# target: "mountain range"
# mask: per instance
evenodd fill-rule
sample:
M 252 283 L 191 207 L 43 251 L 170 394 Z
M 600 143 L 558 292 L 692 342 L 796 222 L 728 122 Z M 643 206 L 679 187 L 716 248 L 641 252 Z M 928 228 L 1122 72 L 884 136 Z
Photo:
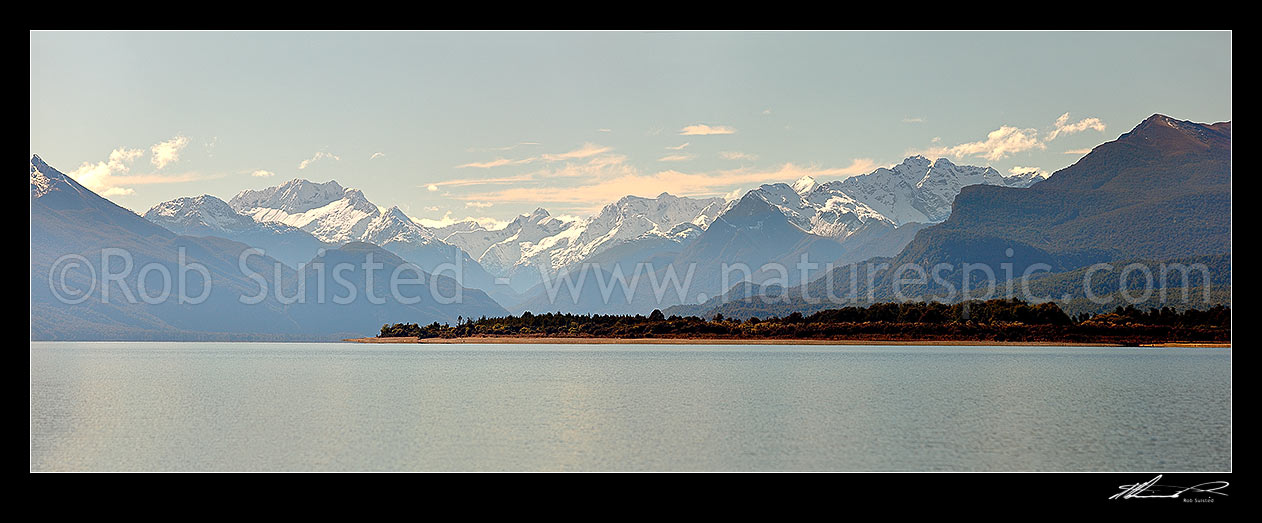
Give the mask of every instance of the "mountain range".
M 293 338 L 372 332 L 383 322 L 453 321 L 457 317 L 524 312 L 641 313 L 674 305 L 677 312 L 760 311 L 759 307 L 727 299 L 735 289 L 744 294 L 836 283 L 845 267 L 874 259 L 900 263 L 1014 263 L 1018 272 L 1035 263 L 1047 263 L 1053 273 L 1071 271 L 1097 261 L 1186 257 L 1230 253 L 1230 123 L 1203 125 L 1155 115 L 1115 141 L 1100 145 L 1078 162 L 1045 178 L 1035 172 L 1005 177 L 993 168 L 957 165 L 944 158 L 910 157 L 895 165 L 835 181 L 800 180 L 762 185 L 735 199 L 682 197 L 663 193 L 654 198 L 626 196 L 588 217 L 554 216 L 542 207 L 491 229 L 471 220 L 427 228 L 398 208 L 377 206 L 358 189 L 300 179 L 259 190 L 246 190 L 225 201 L 210 195 L 180 198 L 155 205 L 141 217 L 102 198 L 35 157 L 31 159 L 32 239 L 32 305 L 50 320 L 33 319 L 32 334 L 57 339 L 68 324 L 105 338 L 182 336 L 196 339 L 244 336 Z M 144 258 L 172 269 L 180 251 L 206 265 L 217 285 L 212 295 L 220 309 L 110 302 L 71 309 L 53 300 L 46 284 L 58 258 L 73 253 L 91 260 L 114 245 L 137 249 Z M 370 255 L 393 271 L 412 266 L 426 274 L 424 289 L 463 294 L 465 304 L 352 304 L 335 314 L 314 303 L 287 303 L 287 296 L 311 292 L 307 285 L 342 284 L 302 268 L 366 260 Z M 252 309 L 231 306 L 257 284 L 236 261 L 250 247 L 264 252 L 250 263 L 281 266 L 263 280 L 283 291 Z M 875 297 L 887 297 L 894 275 L 875 270 L 872 285 Z M 355 276 L 342 286 L 366 294 L 382 283 Z M 563 282 L 583 274 L 597 279 L 571 294 Z M 812 274 L 791 270 L 803 257 L 822 266 Z M 913 288 L 919 296 L 936 296 L 944 290 L 931 284 Z M 667 291 L 673 278 L 687 281 L 687 293 Z M 633 293 L 620 288 L 620 280 L 642 279 Z M 88 275 L 70 272 L 69 280 L 82 282 Z M 775 263 L 790 271 L 758 270 Z
M 1189 259 L 1210 259 L 1209 269 L 1230 272 L 1231 232 L 1231 122 L 1202 124 L 1155 114 L 1115 140 L 1097 146 L 1077 162 L 1025 188 L 989 184 L 969 185 L 959 192 L 945 221 L 920 230 L 906 246 L 884 258 L 837 268 L 800 288 L 777 290 L 789 298 L 771 303 L 763 295 L 739 296 L 673 310 L 677 314 L 722 314 L 733 317 L 766 316 L 789 310 L 816 310 L 855 300 L 880 301 L 903 298 L 942 299 L 972 287 L 963 271 L 966 263 L 1010 270 L 1013 278 L 998 273 L 996 283 L 1011 280 L 1015 289 L 1028 282 L 1037 288 L 1039 279 L 1079 271 L 1095 264 L 1122 264 L 1144 259 L 1148 264 L 1182 263 Z M 942 264 L 951 268 L 926 281 L 904 284 L 897 268 L 908 266 L 933 267 Z M 1067 289 L 1067 297 L 1082 304 L 1083 286 L 1081 281 L 1076 289 Z M 816 298 L 835 296 L 842 298 L 811 303 L 795 297 L 804 295 Z M 1209 280 L 1221 283 L 1225 276 L 1211 273 Z M 1082 311 L 1099 312 L 1113 305 L 1102 305 Z M 846 297 L 829 289 L 853 290 Z
M 33 155 L 30 162 L 31 233 L 31 338 L 38 340 L 226 340 L 238 339 L 325 340 L 371 332 L 397 317 L 424 322 L 452 322 L 462 316 L 500 315 L 507 312 L 481 290 L 462 288 L 453 277 L 427 274 L 417 268 L 403 272 L 419 282 L 394 294 L 381 287 L 386 275 L 408 264 L 401 258 L 370 244 L 352 243 L 311 253 L 302 271 L 265 254 L 250 253 L 251 245 L 216 236 L 179 235 L 105 199 Z M 164 213 L 163 209 L 188 208 L 158 206 L 154 212 L 175 223 L 202 232 L 271 231 L 282 237 L 295 235 L 291 229 L 258 226 L 230 213 Z M 368 263 L 380 265 L 376 281 L 369 274 Z M 203 198 L 199 205 L 217 207 L 214 201 Z M 450 296 L 460 296 L 458 303 L 447 303 Z

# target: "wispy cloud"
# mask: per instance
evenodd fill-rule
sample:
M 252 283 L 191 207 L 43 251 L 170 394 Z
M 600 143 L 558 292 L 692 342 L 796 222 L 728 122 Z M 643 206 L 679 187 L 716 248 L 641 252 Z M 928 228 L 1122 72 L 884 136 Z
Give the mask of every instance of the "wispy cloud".
M 512 165 L 520 165 L 541 162 L 559 162 L 563 161 L 588 158 L 607 153 L 613 149 L 611 147 L 590 143 L 586 143 L 579 148 L 561 153 L 546 153 L 541 155 L 518 159 L 496 158 L 498 159 L 482 162 L 472 162 L 455 166 L 459 168 L 491 168 Z
M 1072 149 L 1064 151 L 1064 154 L 1069 155 L 1083 155 L 1091 152 L 1092 148 L 1083 148 L 1079 149 Z
M 471 147 L 465 150 L 468 152 L 484 152 L 507 151 L 526 146 L 534 146 L 541 145 L 540 142 L 528 141 L 523 141 L 511 145 L 496 147 L 487 147 L 479 148 Z
M 315 154 L 312 158 L 304 160 L 299 164 L 298 169 L 302 170 L 306 168 L 314 162 L 323 159 L 331 159 L 336 161 L 340 161 L 340 157 L 331 153 L 320 151 Z
M 692 173 L 675 170 L 665 170 L 649 174 L 641 173 L 624 165 L 616 166 L 617 170 L 584 178 L 588 183 L 576 186 L 550 186 L 512 187 L 497 191 L 484 192 L 459 198 L 469 201 L 501 203 L 546 203 L 561 204 L 565 209 L 577 211 L 593 211 L 606 204 L 627 195 L 651 197 L 664 192 L 682 196 L 724 196 L 738 186 L 775 182 L 791 182 L 808 175 L 817 178 L 842 177 L 869 172 L 877 166 L 871 159 L 854 159 L 849 166 L 833 168 L 814 166 L 804 166 L 788 163 L 775 170 L 740 169 L 711 172 Z
M 375 152 L 370 156 L 369 161 L 374 160 L 385 156 L 385 153 L 381 152 Z
M 676 162 L 687 161 L 693 159 L 693 156 L 689 154 L 672 154 L 661 157 L 657 160 L 660 162 Z
M 455 166 L 458 168 L 490 168 L 508 165 L 515 165 L 529 163 L 533 159 L 515 160 L 511 160 L 503 158 L 497 158 L 497 159 L 485 162 L 472 162 Z
M 665 149 L 678 151 L 682 150 L 690 145 L 689 141 L 684 143 L 676 146 L 666 146 Z
M 151 146 L 151 163 L 159 169 L 162 169 L 168 165 L 178 162 L 180 151 L 187 146 L 190 140 L 186 137 L 182 136 L 177 136 L 169 140 Z
M 428 191 L 436 191 L 442 187 L 461 187 L 487 185 L 493 185 L 508 184 L 527 181 L 534 179 L 533 173 L 513 176 L 490 178 L 457 179 L 431 183 L 426 186 Z
M 752 161 L 757 159 L 758 155 L 735 151 L 723 151 L 718 154 L 721 158 L 729 160 L 739 160 Z
M 902 123 L 924 123 L 925 119 L 921 117 L 906 117 L 902 119 Z
M 488 202 L 474 201 L 466 202 L 466 207 L 485 208 L 491 207 L 495 204 Z
M 251 173 L 251 176 L 256 177 L 271 177 L 275 175 L 275 173 L 267 170 L 256 170 Z
M 582 147 L 564 153 L 554 154 L 545 154 L 540 157 L 546 161 L 561 161 L 571 159 L 578 159 L 587 158 L 610 151 L 610 147 L 589 143 L 585 143 Z
M 728 126 L 712 126 L 705 124 L 696 124 L 686 126 L 680 130 L 679 135 L 726 135 L 736 133 L 735 129 Z
M 1084 131 L 1090 129 L 1102 132 L 1106 131 L 1106 125 L 1098 118 L 1092 117 L 1083 119 L 1075 123 L 1069 123 L 1069 119 L 1070 113 L 1066 112 L 1057 119 L 1054 124 L 1054 129 L 1048 133 L 1045 139 L 1047 141 L 1052 141 L 1062 134 L 1071 134 Z

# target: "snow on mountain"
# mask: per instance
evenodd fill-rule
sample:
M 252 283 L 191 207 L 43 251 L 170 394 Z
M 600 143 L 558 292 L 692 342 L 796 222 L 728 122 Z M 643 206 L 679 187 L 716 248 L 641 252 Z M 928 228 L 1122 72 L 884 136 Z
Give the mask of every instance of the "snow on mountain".
M 266 254 L 293 266 L 310 260 L 324 244 L 311 234 L 298 228 L 278 222 L 259 222 L 248 216 L 239 213 L 221 199 L 208 195 L 195 197 L 183 197 L 157 204 L 146 212 L 142 217 L 177 234 L 191 236 L 215 236 L 232 240 L 263 249 Z
M 180 234 L 195 235 L 210 235 L 240 232 L 259 225 L 253 218 L 239 213 L 222 200 L 208 194 L 196 197 L 182 197 L 155 205 L 143 215 L 146 219 Z
M 865 204 L 828 185 L 814 185 L 813 180 L 808 184 L 796 183 L 792 186 L 783 183 L 765 184 L 750 192 L 779 210 L 794 225 L 804 231 L 821 236 L 839 239 L 844 239 L 870 221 L 889 221 L 884 216 Z
M 815 178 L 808 176 L 804 176 L 797 180 L 792 186 L 793 190 L 800 195 L 805 195 L 815 188 L 817 184 Z
M 991 167 L 958 166 L 944 158 L 933 161 L 921 156 L 912 156 L 894 167 L 877 169 L 870 173 L 821 184 L 809 177 L 804 177 L 790 186 L 784 183 L 766 184 L 750 192 L 781 210 L 792 223 L 806 232 L 843 240 L 869 223 L 884 222 L 896 227 L 909 223 L 935 223 L 945 220 L 950 213 L 953 200 L 964 186 L 982 184 L 1024 188 L 1042 177 L 1021 175 L 1005 177 Z
M 385 248 L 426 270 L 437 270 L 444 264 L 456 264 L 463 267 L 462 285 L 494 292 L 494 279 L 463 250 L 440 239 L 433 230 L 416 223 L 396 206 L 385 210 L 372 203 L 357 189 L 344 188 L 335 181 L 316 183 L 297 178 L 279 186 L 255 191 L 243 191 L 228 203 L 232 208 L 260 222 L 282 224 L 298 228 L 329 244 L 342 244 L 350 242 L 366 242 Z
M 243 191 L 228 203 L 232 208 L 261 222 L 278 222 L 305 230 L 326 243 L 341 243 L 363 239 L 369 225 L 382 214 L 380 209 L 365 198 L 361 191 L 341 187 L 335 180 L 320 184 L 301 179 L 296 179 L 279 186 L 255 191 L 251 190 Z
M 845 193 L 871 207 L 897 226 L 910 222 L 933 223 L 943 221 L 949 216 L 953 200 L 964 186 L 980 184 L 1019 187 L 1028 186 L 1031 181 L 1025 178 L 1005 177 L 991 167 L 958 166 L 943 157 L 932 162 L 923 156 L 912 156 L 892 168 L 881 168 L 870 173 L 827 184 L 829 188 Z
M 381 246 L 385 246 L 392 243 L 427 244 L 436 242 L 443 243 L 435 237 L 433 232 L 414 222 L 396 206 L 395 206 L 371 219 L 361 236 L 359 240 Z
M 678 243 L 694 237 L 702 231 L 723 211 L 725 203 L 722 198 L 687 198 L 663 193 L 655 198 L 628 196 L 606 206 L 597 214 L 585 219 L 552 216 L 544 209 L 521 215 L 502 228 L 489 230 L 469 222 L 441 239 L 466 250 L 489 271 L 508 277 L 523 276 L 520 286 L 532 285 L 541 275 L 540 269 L 550 273 L 620 245 L 647 238 L 662 238 Z
M 35 167 L 37 162 L 43 163 L 36 154 L 32 158 L 30 172 L 30 190 L 32 198 L 39 198 L 47 194 L 52 191 L 54 184 L 53 180 Z
M 701 199 L 678 197 L 663 192 L 656 198 L 627 196 L 612 204 L 606 206 L 596 215 L 571 228 L 566 236 L 542 247 L 551 250 L 552 268 L 556 269 L 576 262 L 607 249 L 645 236 L 662 237 L 673 237 L 681 231 L 676 231 L 677 225 L 688 224 L 703 227 L 711 223 L 725 203 L 722 198 L 705 198 Z

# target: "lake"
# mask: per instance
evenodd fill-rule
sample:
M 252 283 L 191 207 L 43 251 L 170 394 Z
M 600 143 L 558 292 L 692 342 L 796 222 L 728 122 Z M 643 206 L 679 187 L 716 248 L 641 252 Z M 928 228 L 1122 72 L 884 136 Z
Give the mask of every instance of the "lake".
M 1231 349 L 1034 347 L 574 345 L 388 345 L 295 343 L 31 342 L 30 349 L 31 470 L 767 470 L 910 471 L 1231 471 Z

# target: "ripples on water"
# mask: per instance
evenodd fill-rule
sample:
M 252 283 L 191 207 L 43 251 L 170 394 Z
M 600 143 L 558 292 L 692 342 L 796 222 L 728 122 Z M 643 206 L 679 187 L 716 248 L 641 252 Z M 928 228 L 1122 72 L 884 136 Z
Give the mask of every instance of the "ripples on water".
M 35 470 L 793 470 L 900 471 L 905 470 L 1230 471 L 1230 349 L 977 347 L 661 346 L 639 345 L 552 346 L 191 343 L 31 343 L 31 468 Z

